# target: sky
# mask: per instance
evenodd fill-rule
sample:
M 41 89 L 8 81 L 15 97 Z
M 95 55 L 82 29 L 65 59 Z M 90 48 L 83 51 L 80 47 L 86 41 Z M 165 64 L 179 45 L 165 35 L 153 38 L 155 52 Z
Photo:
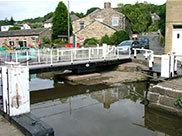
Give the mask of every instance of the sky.
M 54 12 L 55 9 L 60 0 L 5 0 L 0 0 L 0 20 L 4 20 L 7 16 L 8 20 L 12 16 L 16 21 L 30 18 L 41 17 L 45 15 L 50 12 Z M 112 7 L 117 7 L 117 4 L 120 3 L 126 4 L 131 3 L 129 4 L 134 4 L 137 2 L 142 2 L 147 1 L 148 3 L 152 3 L 158 5 L 164 4 L 167 1 L 165 0 L 69 0 L 70 1 L 70 11 L 87 13 L 86 12 L 87 10 L 88 9 L 92 7 L 97 7 L 104 8 L 104 2 L 111 2 Z M 62 0 L 67 6 L 68 0 Z

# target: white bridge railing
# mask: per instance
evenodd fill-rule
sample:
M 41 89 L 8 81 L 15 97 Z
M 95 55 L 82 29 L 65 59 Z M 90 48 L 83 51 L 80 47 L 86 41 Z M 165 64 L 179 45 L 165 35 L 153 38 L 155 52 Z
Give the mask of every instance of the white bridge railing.
M 145 49 L 141 48 L 143 49 L 133 49 L 134 51 L 134 58 L 138 57 L 137 56 L 137 51 L 142 51 L 144 52 L 143 56 L 144 56 L 147 61 L 148 59 L 149 64 L 149 66 L 148 64 L 150 70 L 152 70 L 153 69 L 154 61 L 155 58 L 160 58 L 161 69 L 160 73 L 161 71 L 161 77 L 165 77 L 169 78 L 170 77 L 174 77 L 175 73 L 177 73 L 178 67 L 178 62 L 181 62 L 182 65 L 182 54 L 168 53 L 170 54 L 160 55 L 155 55 L 153 51 L 151 50 Z
M 126 54 L 122 54 L 121 52 L 118 52 L 116 47 L 114 46 L 109 46 L 105 45 L 101 47 L 80 48 L 71 48 L 49 49 L 49 48 L 41 50 L 34 50 L 34 49 L 14 51 L 1 51 L 0 54 L 0 66 L 5 65 L 5 62 L 9 62 L 22 63 L 22 65 L 29 65 L 48 64 L 52 65 L 55 63 L 62 63 L 69 62 L 72 64 L 76 62 L 85 61 L 91 62 L 101 60 L 117 59 L 128 58 L 130 57 L 130 53 Z

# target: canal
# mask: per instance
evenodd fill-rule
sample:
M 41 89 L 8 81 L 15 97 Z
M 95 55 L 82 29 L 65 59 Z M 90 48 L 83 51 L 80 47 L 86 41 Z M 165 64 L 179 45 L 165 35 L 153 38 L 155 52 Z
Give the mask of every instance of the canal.
M 111 87 L 104 85 L 93 85 L 89 86 L 81 85 L 73 85 L 61 79 L 54 78 L 52 79 L 46 79 L 34 78 L 30 80 L 31 100 L 31 109 L 32 113 L 42 120 L 48 124 L 53 128 L 55 132 L 55 136 L 133 136 L 167 136 L 165 135 L 174 136 L 178 136 L 182 135 L 182 128 L 181 124 L 182 118 L 170 115 L 153 110 L 148 108 L 141 104 L 142 96 L 144 96 L 146 88 L 146 82 L 139 83 L 121 84 L 115 85 Z

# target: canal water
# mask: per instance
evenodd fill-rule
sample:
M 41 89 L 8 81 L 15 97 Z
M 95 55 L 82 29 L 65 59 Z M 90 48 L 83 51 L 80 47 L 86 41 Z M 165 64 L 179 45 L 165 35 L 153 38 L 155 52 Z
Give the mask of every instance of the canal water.
M 169 136 L 178 136 L 182 135 L 182 126 L 180 125 L 182 120 L 181 118 L 165 114 L 148 108 L 141 104 L 146 88 L 146 83 L 141 83 L 119 84 L 111 87 L 104 85 L 95 85 L 91 86 L 77 85 L 73 85 L 59 79 L 46 79 L 34 78 L 30 80 L 31 98 L 31 109 L 32 113 L 42 120 L 48 124 L 53 128 L 55 132 L 55 136 Z

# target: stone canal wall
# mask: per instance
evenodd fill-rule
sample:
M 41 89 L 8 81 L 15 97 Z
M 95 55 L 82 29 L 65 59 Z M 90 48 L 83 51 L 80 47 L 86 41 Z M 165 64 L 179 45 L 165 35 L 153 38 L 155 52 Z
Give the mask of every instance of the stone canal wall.
M 174 102 L 177 100 L 177 97 L 182 96 L 182 90 L 179 89 L 181 88 L 174 86 L 176 85 L 172 85 L 172 83 L 164 82 L 165 83 L 161 83 L 150 88 L 148 94 L 148 100 L 150 101 L 149 106 L 149 107 L 154 108 L 158 110 L 165 111 L 165 112 L 169 112 L 176 115 L 182 116 L 182 108 L 178 106 L 175 106 Z

